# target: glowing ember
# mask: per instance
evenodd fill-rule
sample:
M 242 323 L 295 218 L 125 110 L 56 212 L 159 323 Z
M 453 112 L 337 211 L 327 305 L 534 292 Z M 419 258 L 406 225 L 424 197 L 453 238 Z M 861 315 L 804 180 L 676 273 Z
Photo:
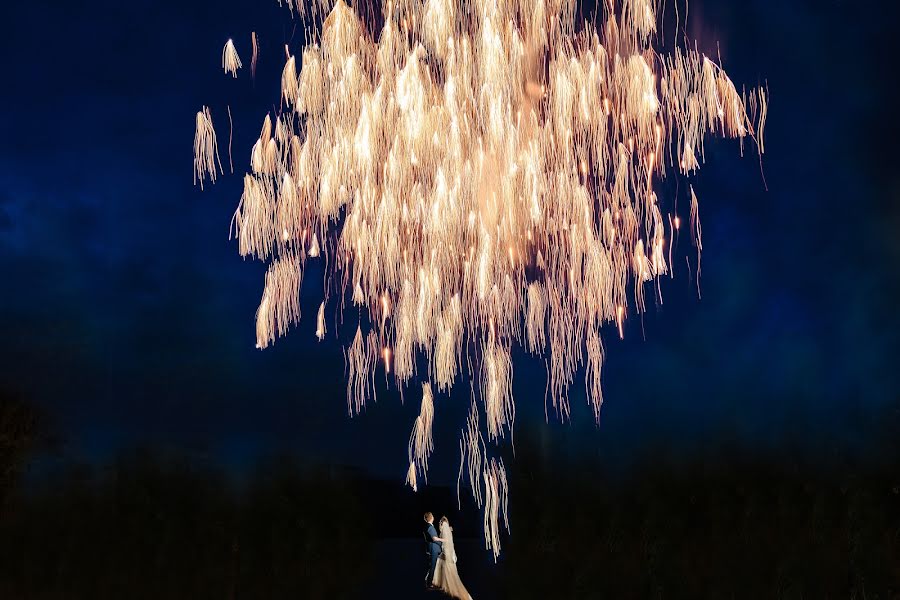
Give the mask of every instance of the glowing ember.
M 497 0 L 490 2 L 456 2 L 449 0 L 386 0 L 381 29 L 339 0 L 288 6 L 321 27 L 318 43 L 307 45 L 299 59 L 289 55 L 281 78 L 285 113 L 265 120 L 233 224 L 241 255 L 271 261 L 257 317 L 257 345 L 263 349 L 300 319 L 299 298 L 304 261 L 322 255 L 328 284 L 342 311 L 347 297 L 367 314 L 348 349 L 348 411 L 356 415 L 374 394 L 374 374 L 380 368 L 400 389 L 422 378 L 423 398 L 410 440 L 407 480 L 414 489 L 432 451 L 432 422 L 440 408 L 431 393 L 444 393 L 465 376 L 472 382 L 472 408 L 461 438 L 460 477 L 467 475 L 476 502 L 485 509 L 485 544 L 498 554 L 500 511 L 506 523 L 507 487 L 504 463 L 486 456 L 481 417 L 491 443 L 510 434 L 514 417 L 512 348 L 515 343 L 547 358 L 549 400 L 560 419 L 569 417 L 568 390 L 582 365 L 595 418 L 601 407 L 602 326 L 609 324 L 623 337 L 626 315 L 645 311 L 645 283 L 659 295 L 658 279 L 670 272 L 670 238 L 682 222 L 654 193 L 654 183 L 672 172 L 689 177 L 703 164 L 705 135 L 755 139 L 761 153 L 767 98 L 762 89 L 741 95 L 719 65 L 695 50 L 678 48 L 669 56 L 655 52 L 657 0 L 608 0 L 604 25 L 598 30 L 588 21 L 576 28 L 574 0 Z M 699 254 L 701 245 L 696 196 L 691 188 L 690 227 Z M 208 144 L 198 145 L 200 175 L 215 172 Z M 325 299 L 319 309 L 316 335 L 323 338 Z M 417 358 L 423 357 L 428 370 L 417 370 Z

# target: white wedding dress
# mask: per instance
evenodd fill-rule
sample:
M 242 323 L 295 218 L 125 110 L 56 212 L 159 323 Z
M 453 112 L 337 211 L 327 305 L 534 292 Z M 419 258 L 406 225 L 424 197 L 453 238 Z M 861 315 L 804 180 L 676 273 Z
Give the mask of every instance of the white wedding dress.
M 472 598 L 460 580 L 457 568 L 457 558 L 454 546 L 452 529 L 447 521 L 443 521 L 440 525 L 440 537 L 444 540 L 442 546 L 442 553 L 438 559 L 433 579 L 433 584 L 449 595 L 460 600 L 472 600 Z

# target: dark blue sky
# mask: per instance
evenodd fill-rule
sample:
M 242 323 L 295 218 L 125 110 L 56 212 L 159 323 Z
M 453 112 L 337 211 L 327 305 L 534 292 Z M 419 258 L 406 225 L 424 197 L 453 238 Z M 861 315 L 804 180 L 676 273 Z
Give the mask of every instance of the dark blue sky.
M 146 443 L 199 453 L 238 468 L 266 452 L 288 448 L 318 460 L 354 464 L 377 476 L 402 477 L 415 402 L 402 407 L 396 391 L 381 391 L 377 405 L 355 421 L 346 417 L 342 350 L 337 340 L 314 344 L 315 277 L 306 277 L 301 326 L 266 352 L 254 350 L 254 314 L 262 288 L 264 265 L 242 260 L 227 235 L 251 145 L 265 112 L 277 98 L 284 42 L 297 52 L 303 39 L 276 0 L 90 1 L 83 3 L 6 3 L 2 9 L 5 90 L 0 97 L 0 332 L 0 386 L 39 403 L 54 418 L 72 456 L 102 460 L 123 447 Z M 894 158 L 898 130 L 890 62 L 896 19 L 865 2 L 793 0 L 692 0 L 688 32 L 710 54 L 719 42 L 724 63 L 737 85 L 767 81 L 771 94 L 764 184 L 753 149 L 741 160 L 736 142 L 715 141 L 707 146 L 707 164 L 695 182 L 705 234 L 701 301 L 683 267 L 663 288 L 665 305 L 651 308 L 643 321 L 630 319 L 623 343 L 609 330 L 602 423 L 596 431 L 579 382 L 573 388 L 574 424 L 543 424 L 543 363 L 522 357 L 516 361 L 517 431 L 530 430 L 570 454 L 601 452 L 622 463 L 644 451 L 701 452 L 727 442 L 748 452 L 777 453 L 808 447 L 825 458 L 836 445 L 877 455 L 878 422 L 898 405 L 898 241 L 900 186 Z M 194 114 L 204 104 L 211 106 L 227 163 L 227 104 L 235 114 L 234 174 L 202 193 L 190 184 Z M 463 387 L 438 406 L 436 477 L 456 478 L 456 437 L 468 399 Z M 258 31 L 262 44 L 257 82 L 252 86 L 247 67 L 236 82 L 222 75 L 219 62 L 223 42 L 233 36 L 247 65 L 250 30 Z

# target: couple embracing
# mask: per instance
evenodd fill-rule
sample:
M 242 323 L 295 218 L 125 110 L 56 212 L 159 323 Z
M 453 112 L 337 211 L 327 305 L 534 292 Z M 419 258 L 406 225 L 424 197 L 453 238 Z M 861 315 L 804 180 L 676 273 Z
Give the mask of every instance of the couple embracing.
M 454 547 L 452 529 L 449 524 L 447 517 L 442 517 L 439 524 L 440 536 L 434 525 L 434 518 L 431 512 L 426 512 L 424 516 L 425 526 L 423 531 L 426 544 L 426 551 L 428 559 L 428 569 L 425 583 L 428 590 L 440 590 L 451 596 L 460 600 L 472 600 L 472 598 L 460 580 L 456 565 L 457 558 Z

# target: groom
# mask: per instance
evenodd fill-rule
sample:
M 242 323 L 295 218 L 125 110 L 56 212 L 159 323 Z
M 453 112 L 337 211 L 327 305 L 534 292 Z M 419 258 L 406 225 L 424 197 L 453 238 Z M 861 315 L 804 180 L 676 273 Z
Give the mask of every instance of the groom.
M 425 581 L 427 589 L 433 589 L 433 578 L 438 558 L 442 551 L 442 545 L 443 539 L 439 537 L 433 524 L 434 518 L 431 512 L 426 512 L 424 515 L 425 526 L 423 532 L 426 544 L 426 553 L 428 557 L 428 563 L 429 565 Z

